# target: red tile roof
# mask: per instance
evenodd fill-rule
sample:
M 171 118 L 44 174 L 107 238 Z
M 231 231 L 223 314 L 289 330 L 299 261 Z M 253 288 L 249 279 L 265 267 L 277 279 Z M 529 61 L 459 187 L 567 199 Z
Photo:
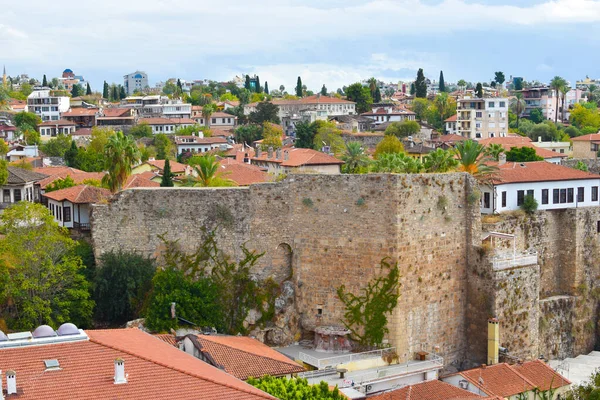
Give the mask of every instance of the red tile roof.
M 50 127 L 59 126 L 73 126 L 77 125 L 74 122 L 62 119 L 58 120 L 48 121 L 43 122 L 37 125 L 40 126 L 52 126 Z
M 223 399 L 240 400 L 275 399 L 269 395 L 137 329 L 117 329 L 111 330 L 86 331 L 89 341 L 23 347 L 0 350 L 0 371 L 15 370 L 19 400 L 44 399 L 48 400 L 79 399 L 83 400 L 104 399 L 135 400 L 140 399 Z M 123 359 L 128 383 L 114 384 L 114 361 L 117 357 Z M 60 364 L 60 369 L 46 371 L 44 361 L 56 358 Z
M 49 184 L 59 179 L 63 179 L 70 176 L 76 184 L 80 184 L 87 180 L 96 180 L 100 181 L 106 173 L 100 172 L 87 172 L 69 167 L 42 167 L 40 168 L 34 168 L 34 171 L 48 175 L 48 177 L 40 181 L 40 185 L 41 189 L 45 189 Z
M 280 164 L 286 167 L 298 167 L 308 165 L 333 165 L 338 164 L 340 165 L 344 163 L 343 161 L 324 153 L 312 149 L 298 148 L 292 148 L 281 152 L 283 157 L 278 159 L 274 158 L 268 158 L 268 152 L 264 150 L 260 157 L 253 157 L 251 160 L 272 162 Z M 288 160 L 285 160 L 285 151 L 287 151 L 289 155 Z
M 506 137 L 496 137 L 487 139 L 483 139 L 478 142 L 485 146 L 489 146 L 491 144 L 500 144 L 506 151 L 510 151 L 514 147 L 520 148 L 522 147 L 526 147 L 535 149 L 537 155 L 545 159 L 558 158 L 564 158 L 569 157 L 565 154 L 558 153 L 547 149 L 535 146 L 530 138 L 526 137 L 516 136 L 510 136 Z
M 446 119 L 444 122 L 457 122 L 457 114 L 454 115 Z
M 232 118 L 232 123 L 233 121 L 234 120 L 238 118 L 234 115 L 223 112 L 215 112 L 211 114 L 210 118 Z
M 600 141 L 600 133 L 595 133 L 597 134 L 590 134 L 577 137 L 571 138 L 571 141 L 586 141 L 591 142 L 596 141 Z
M 223 367 L 225 371 L 239 379 L 245 380 L 251 377 L 260 377 L 264 375 L 280 376 L 304 371 L 305 369 L 301 366 L 282 354 L 274 350 L 255 339 L 247 337 L 241 336 L 197 335 L 196 339 L 202 352 L 209 355 L 212 360 L 218 365 Z
M 123 108 L 115 107 L 113 108 L 104 108 L 102 112 L 104 118 L 105 117 L 131 117 L 133 112 L 131 108 Z
M 175 347 L 178 347 L 177 337 L 175 335 L 171 334 L 154 334 L 153 336 Z
M 150 171 L 139 174 L 134 174 L 129 176 L 124 186 L 123 185 L 123 190 L 128 189 L 134 188 L 149 187 L 160 187 L 160 183 L 150 180 L 154 177 L 159 176 Z
M 305 97 L 298 99 L 276 99 L 270 102 L 276 105 L 285 105 L 308 104 L 355 104 L 355 102 L 350 101 L 333 97 L 317 95 Z M 252 107 L 256 107 L 259 102 L 256 102 L 246 105 Z
M 447 383 L 437 380 L 432 380 L 408 386 L 368 398 L 371 400 L 443 400 L 476 399 L 482 399 L 483 397 L 465 390 L 459 388 Z
M 42 196 L 57 201 L 68 201 L 72 203 L 81 204 L 99 203 L 110 198 L 112 194 L 109 190 L 92 186 L 84 185 L 76 186 L 47 193 Z
M 569 380 L 559 374 L 546 364 L 538 359 L 521 364 L 513 365 L 512 368 L 522 375 L 535 385 L 540 390 L 545 391 L 554 388 L 554 389 L 571 384 Z
M 171 172 L 174 173 L 184 173 L 187 169 L 188 166 L 172 160 L 170 160 L 170 164 Z M 158 169 L 162 172 L 164 170 L 165 160 L 154 160 L 150 161 L 147 161 L 146 164 L 147 164 Z
M 535 388 L 535 385 L 522 375 L 517 372 L 506 363 L 498 364 L 464 371 L 459 374 L 476 386 L 480 388 L 489 395 L 494 395 L 506 397 L 529 391 Z
M 249 165 L 232 158 L 226 158 L 220 161 L 220 166 L 219 170 L 221 171 L 224 178 L 232 180 L 239 186 L 247 186 L 256 183 L 267 182 L 271 180 L 270 175 L 261 168 L 254 165 Z
M 454 134 L 448 134 L 444 135 L 440 135 L 436 141 L 447 143 L 450 143 L 455 142 L 468 140 L 466 138 L 460 135 Z
M 572 180 L 595 179 L 600 179 L 600 175 L 598 175 L 563 166 L 558 165 L 544 161 L 522 163 L 510 162 L 498 166 L 498 170 L 494 174 L 494 184 L 537 182 Z
M 73 108 L 68 111 L 61 114 L 62 117 L 72 117 L 91 116 L 95 116 L 98 111 L 99 113 L 99 108 L 90 108 L 76 107 L 78 108 Z

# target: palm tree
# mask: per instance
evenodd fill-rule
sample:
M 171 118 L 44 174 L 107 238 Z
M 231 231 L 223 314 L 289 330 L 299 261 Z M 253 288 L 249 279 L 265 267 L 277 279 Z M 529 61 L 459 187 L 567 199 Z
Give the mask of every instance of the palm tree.
M 195 186 L 206 187 L 214 187 L 235 186 L 235 182 L 232 181 L 223 177 L 219 170 L 220 165 L 214 155 L 204 155 L 198 160 L 198 164 L 194 167 L 197 177 Z
M 424 166 L 427 172 L 435 173 L 439 173 L 448 172 L 454 169 L 458 166 L 458 162 L 455 158 L 453 153 L 439 148 L 425 156 L 424 161 Z
M 500 154 L 504 152 L 504 149 L 502 145 L 497 143 L 492 143 L 486 148 L 485 153 L 492 158 L 498 162 Z
M 526 107 L 526 102 L 524 101 L 522 93 L 516 93 L 515 97 L 511 99 L 510 106 L 510 107 L 514 114 L 516 114 L 517 120 L 517 130 L 519 126 L 519 120 L 523 112 L 525 111 Z
M 485 147 L 474 140 L 467 140 L 456 143 L 454 150 L 459 162 L 458 169 L 460 171 L 469 173 L 474 176 L 479 177 L 484 177 L 491 174 L 495 169 L 485 163 L 491 161 L 489 157 L 485 153 Z
M 423 165 L 420 160 L 407 155 L 406 153 L 384 153 L 386 154 L 381 154 L 373 164 L 371 170 L 377 173 L 420 173 L 423 169 Z
M 444 92 L 439 94 L 435 97 L 435 98 L 434 102 L 440 114 L 442 121 L 446 118 L 446 113 L 449 107 L 450 106 L 448 93 Z
M 376 78 L 372 77 L 366 82 L 369 84 L 369 88 L 371 93 L 372 98 L 375 98 L 375 91 L 377 87 L 377 82 Z
M 465 80 L 462 79 L 458 81 L 457 85 L 459 86 L 460 90 L 464 92 L 465 88 L 466 88 L 467 84 Z
M 550 83 L 550 87 L 554 92 L 556 96 L 556 101 L 555 120 L 555 124 L 557 123 L 558 115 L 559 99 L 560 95 L 559 94 L 562 88 L 567 85 L 565 79 L 559 76 L 555 76 Z
M 113 135 L 109 137 L 104 149 L 104 154 L 105 168 L 108 172 L 102 179 L 102 184 L 105 185 L 114 193 L 122 189 L 123 185 L 131 174 L 132 165 L 139 161 L 140 157 L 139 151 L 134 141 L 130 136 L 125 136 L 120 130 Z
M 343 167 L 344 172 L 350 174 L 355 173 L 359 173 L 362 168 L 368 166 L 369 162 L 370 162 L 364 151 L 364 150 L 360 142 L 348 142 L 346 145 L 346 150 L 342 158 L 345 163 Z
M 596 101 L 597 96 L 599 96 L 600 95 L 598 86 L 594 84 L 591 84 L 588 88 L 588 102 L 592 102 Z
M 566 118 L 566 98 L 567 94 L 570 90 L 569 86 L 565 84 L 565 85 L 561 87 L 560 91 L 562 100 L 562 121 L 564 122 Z
M 209 119 L 212 114 L 216 111 L 216 105 L 213 103 L 208 103 L 203 106 L 202 111 L 202 115 L 205 121 L 205 126 L 209 127 Z

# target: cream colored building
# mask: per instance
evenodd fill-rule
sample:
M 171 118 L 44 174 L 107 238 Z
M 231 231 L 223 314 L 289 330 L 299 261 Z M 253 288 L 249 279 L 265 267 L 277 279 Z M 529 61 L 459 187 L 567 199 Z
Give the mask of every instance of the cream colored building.
M 458 135 L 474 140 L 508 136 L 508 112 L 509 102 L 507 98 L 479 98 L 465 97 L 457 100 L 457 122 L 456 127 Z

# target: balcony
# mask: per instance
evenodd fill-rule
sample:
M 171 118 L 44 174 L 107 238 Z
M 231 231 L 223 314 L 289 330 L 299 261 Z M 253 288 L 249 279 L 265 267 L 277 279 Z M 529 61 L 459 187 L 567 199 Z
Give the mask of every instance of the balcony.
M 538 256 L 537 252 L 521 252 L 523 253 L 505 254 L 506 255 L 498 254 L 492 258 L 493 269 L 496 271 L 531 265 L 537 265 L 538 261 Z
M 85 223 L 73 222 L 73 229 L 76 229 L 83 232 L 85 231 L 89 231 L 91 230 L 91 226 L 90 223 Z

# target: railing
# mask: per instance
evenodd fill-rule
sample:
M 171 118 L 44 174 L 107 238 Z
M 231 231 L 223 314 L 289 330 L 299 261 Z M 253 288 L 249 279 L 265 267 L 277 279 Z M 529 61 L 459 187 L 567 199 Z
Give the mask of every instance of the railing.
M 319 369 L 323 369 L 331 367 L 335 367 L 338 365 L 361 360 L 376 358 L 381 358 L 386 353 L 395 351 L 394 347 L 382 349 L 359 353 L 349 353 L 341 355 L 324 358 L 317 358 L 302 352 L 299 353 L 299 359 L 307 364 L 315 366 Z
M 81 231 L 90 231 L 91 229 L 91 227 L 90 223 L 85 223 L 73 222 L 73 225 L 74 229 L 77 229 Z
M 513 256 L 497 256 L 492 259 L 493 267 L 494 270 L 499 270 L 511 268 L 521 266 L 534 265 L 538 263 L 538 256 L 537 252 L 531 252 L 527 253 L 523 253 Z

